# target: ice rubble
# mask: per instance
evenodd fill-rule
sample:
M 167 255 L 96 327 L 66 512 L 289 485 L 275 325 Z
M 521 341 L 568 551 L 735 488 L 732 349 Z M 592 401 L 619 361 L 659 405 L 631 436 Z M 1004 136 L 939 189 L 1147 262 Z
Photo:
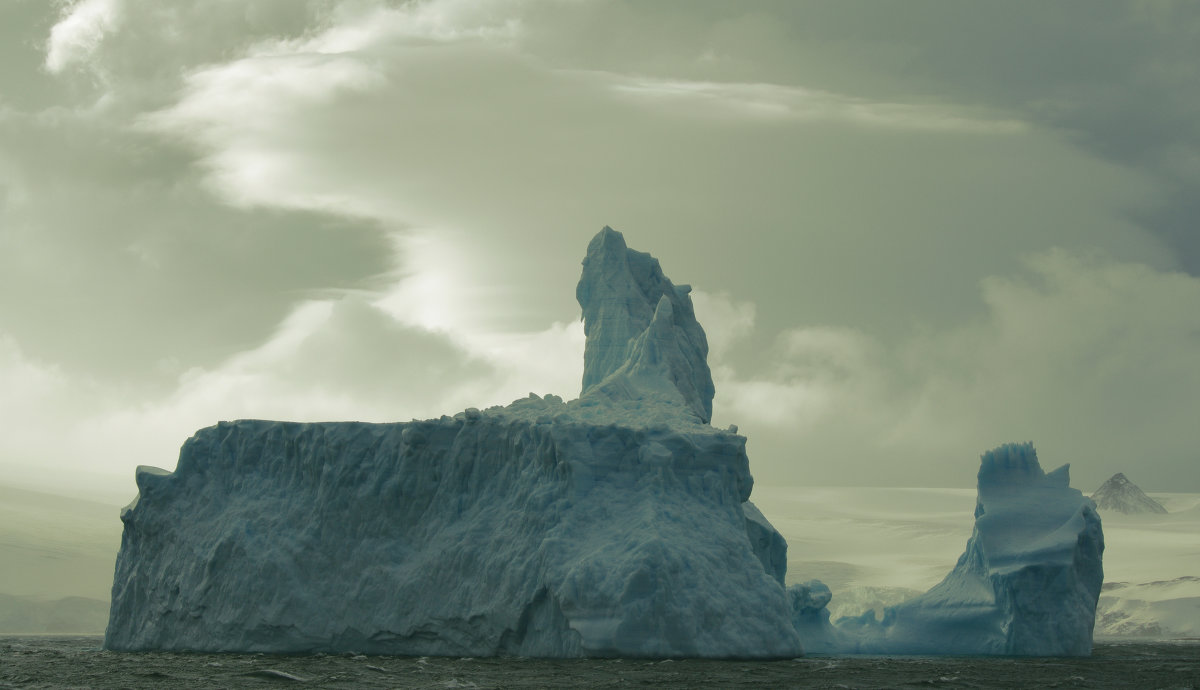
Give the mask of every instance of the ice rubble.
M 142 466 L 136 474 L 139 497 L 121 514 L 125 532 L 117 561 L 105 647 L 118 650 L 313 651 L 434 655 L 791 657 L 801 653 L 801 641 L 817 652 L 1081 654 L 1089 652 L 1103 543 L 1092 502 L 1067 486 L 1067 468 L 1043 475 L 1031 446 L 1005 446 L 983 456 L 974 536 L 955 569 L 930 592 L 888 610 L 883 619 L 829 621 L 830 590 L 817 580 L 784 588 L 788 544 L 753 504 L 745 437 L 709 426 L 713 393 L 705 334 L 695 318 L 687 286 L 673 286 L 652 256 L 627 248 L 622 235 L 606 227 L 590 242 L 577 292 L 587 334 L 582 395 L 575 400 L 533 395 L 508 405 L 404 424 L 302 423 L 244 420 L 203 428 L 184 444 L 174 473 Z
M 1070 486 L 1067 464 L 1050 473 L 1043 472 L 1032 444 L 1007 444 L 982 455 L 974 531 L 959 562 L 943 581 L 924 594 L 885 610 L 880 621 L 872 610 L 858 618 L 843 618 L 834 625 L 800 630 L 804 644 L 812 651 L 906 654 L 1087 655 L 1091 652 L 1096 606 L 1103 580 L 1102 557 L 1104 545 L 1100 519 L 1092 501 Z
M 708 426 L 713 387 L 706 361 L 707 343 L 684 286 L 673 286 L 650 255 L 629 250 L 620 234 L 606 227 L 590 244 L 577 294 L 583 309 L 587 342 L 583 396 L 570 402 L 533 395 L 510 405 L 430 420 L 391 424 L 236 421 L 202 429 L 184 444 L 174 473 L 140 467 L 136 477 L 140 497 L 121 516 L 126 526 L 116 568 L 105 647 L 126 650 L 165 649 L 291 652 L 322 650 L 431 655 L 791 657 L 801 652 L 782 582 L 787 544 L 748 501 L 752 486 L 743 436 Z

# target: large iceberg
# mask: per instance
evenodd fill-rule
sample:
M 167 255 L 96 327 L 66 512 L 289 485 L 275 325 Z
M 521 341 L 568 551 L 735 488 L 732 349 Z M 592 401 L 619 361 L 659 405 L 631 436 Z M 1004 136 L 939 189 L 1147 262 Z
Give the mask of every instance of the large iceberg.
M 978 479 L 978 495 L 973 534 L 955 568 L 929 592 L 884 610 L 881 621 L 873 611 L 829 625 L 827 612 L 808 612 L 809 627 L 797 626 L 806 647 L 813 651 L 846 653 L 1077 656 L 1091 653 L 1096 608 L 1103 581 L 1102 557 L 1104 545 L 1101 523 L 1093 501 L 1069 486 L 1069 467 L 1065 465 L 1047 474 L 1042 470 L 1032 443 L 1004 445 L 982 455 Z
M 606 227 L 590 244 L 577 292 L 588 332 L 583 394 L 575 401 L 533 395 L 510 405 L 423 421 L 390 424 L 235 421 L 200 430 L 183 445 L 175 472 L 140 467 L 136 475 L 139 497 L 122 514 L 124 533 L 116 567 L 105 647 L 120 650 L 174 649 L 271 652 L 334 651 L 432 655 L 792 657 L 801 651 L 782 580 L 787 545 L 749 501 L 752 485 L 743 436 L 709 426 L 713 390 L 704 332 L 695 318 L 687 288 L 670 283 L 653 257 L 627 248 L 621 235 Z
M 929 592 L 884 612 L 832 623 L 827 606 L 834 594 L 818 580 L 785 588 L 787 543 L 749 499 L 753 487 L 742 435 L 710 426 L 713 392 L 705 334 L 696 319 L 687 286 L 674 286 L 653 256 L 627 248 L 622 235 L 606 227 L 590 242 L 577 291 L 587 335 L 582 393 L 576 401 L 532 394 L 509 405 L 408 423 L 301 423 L 243 420 L 203 428 L 184 443 L 174 472 L 141 466 L 135 474 L 139 497 L 120 514 L 125 528 L 117 560 L 105 646 L 110 649 L 294 652 L 325 651 L 425 655 L 605 656 L 759 658 L 794 657 L 805 647 L 818 653 L 1087 654 L 1100 587 L 1103 539 L 1093 503 L 1068 486 L 1067 467 L 1044 474 L 1030 444 L 1005 446 L 983 455 L 974 533 L 954 571 Z

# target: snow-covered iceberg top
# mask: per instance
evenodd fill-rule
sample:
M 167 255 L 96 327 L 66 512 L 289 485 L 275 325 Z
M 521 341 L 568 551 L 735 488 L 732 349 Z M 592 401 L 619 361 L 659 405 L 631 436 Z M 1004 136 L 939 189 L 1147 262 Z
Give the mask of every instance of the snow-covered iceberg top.
M 534 395 L 507 405 L 430 420 L 390 424 L 236 421 L 200 430 L 184 444 L 174 473 L 144 468 L 137 473 L 139 499 L 122 513 L 125 529 L 114 581 L 106 648 L 292 652 L 341 651 L 433 655 L 792 657 L 801 652 L 782 582 L 787 544 L 748 501 L 752 487 L 744 437 L 708 426 L 713 388 L 705 359 L 707 344 L 684 288 L 672 285 L 651 256 L 627 248 L 619 233 L 606 228 L 591 242 L 578 290 L 588 336 L 584 395 L 575 401 Z

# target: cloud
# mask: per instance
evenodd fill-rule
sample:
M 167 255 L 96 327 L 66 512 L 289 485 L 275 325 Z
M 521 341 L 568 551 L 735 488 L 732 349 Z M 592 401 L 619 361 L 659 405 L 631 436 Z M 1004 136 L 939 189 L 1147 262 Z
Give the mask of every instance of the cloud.
M 287 181 L 296 177 L 297 156 L 288 151 L 289 136 L 298 138 L 306 132 L 292 124 L 294 114 L 337 102 L 356 92 L 369 91 L 384 84 L 384 77 L 361 60 L 337 55 L 303 53 L 287 57 L 271 56 L 248 58 L 195 72 L 186 79 L 186 98 L 170 108 L 141 117 L 140 128 L 150 132 L 182 134 L 209 151 L 202 164 L 209 172 L 208 182 L 226 203 L 239 207 L 265 206 L 378 218 L 382 213 L 361 207 L 358 200 L 336 190 L 317 190 Z
M 1088 488 L 1116 472 L 1136 470 L 1142 482 L 1160 489 L 1197 485 L 1196 462 L 1200 440 L 1193 418 L 1200 401 L 1200 280 L 1189 275 L 1054 249 L 1027 257 L 1021 273 L 988 277 L 979 284 L 986 311 L 967 321 L 911 336 L 890 349 L 866 333 L 834 327 L 807 327 L 782 332 L 763 356 L 762 374 L 745 375 L 737 365 L 719 361 L 713 370 L 718 381 L 713 423 L 735 422 L 750 437 L 756 475 L 772 483 L 853 484 L 867 480 L 878 484 L 963 485 L 972 478 L 976 455 L 1003 442 L 1032 440 L 1049 466 L 1072 462 L 1076 485 Z
M 579 386 L 582 338 L 571 290 L 587 238 L 606 223 L 663 260 L 668 276 L 694 285 L 718 383 L 717 416 L 749 432 L 756 473 L 773 481 L 962 483 L 961 466 L 990 444 L 1028 435 L 1055 455 L 1086 451 L 1097 468 L 1116 455 L 1179 458 L 1191 439 L 1174 411 L 1190 406 L 1188 338 L 1167 326 L 1191 321 L 1165 304 L 1191 304 L 1186 277 L 1170 271 L 1186 264 L 1195 154 L 1189 9 L 1116 3 L 945 9 L 944 3 L 687 3 L 368 2 L 87 2 L 62 12 L 31 1 L 0 9 L 21 21 L 36 50 L 5 39 L 0 144 L 0 313 L 10 344 L 7 371 L 33 394 L 28 439 L 59 437 L 64 426 L 86 429 L 44 447 L 48 462 L 111 468 L 142 460 L 169 465 L 181 437 L 217 418 L 240 415 L 388 419 L 508 401 L 531 390 L 572 396 Z M 1115 326 L 1128 321 L 1154 337 L 1132 337 Z M 0 21 L 4 39 L 22 34 Z
M 858 82 L 865 98 L 883 92 L 901 96 L 917 93 L 1003 113 L 1036 127 L 1052 130 L 1090 154 L 1151 176 L 1163 195 L 1152 202 L 1143 199 L 1127 205 L 1126 213 L 1174 253 L 1172 267 L 1200 273 L 1200 249 L 1187 219 L 1194 218 L 1193 200 L 1200 197 L 1200 168 L 1189 162 L 1200 158 L 1200 94 L 1193 86 L 1200 78 L 1200 5 L 1188 1 L 1136 2 L 1078 0 L 1051 4 L 1028 0 L 999 3 L 985 8 L 920 0 L 891 8 L 853 0 L 819 8 L 820 3 L 794 3 L 796 10 L 775 16 L 797 43 L 818 42 L 827 47 L 892 47 L 892 55 L 868 60 L 814 61 L 806 68 L 843 83 Z
M 36 421 L 48 415 L 70 392 L 70 384 L 61 371 L 55 367 L 30 359 L 11 336 L 0 333 L 0 414 L 9 426 L 10 433 L 5 434 L 7 441 L 6 456 L 27 458 L 36 454 L 38 447 L 38 439 L 26 437 L 24 431 L 39 425 Z
M 105 38 L 119 29 L 124 18 L 124 3 L 120 0 L 82 0 L 65 8 L 63 18 L 52 27 L 46 46 L 45 68 L 52 73 L 59 73 L 69 68 L 88 62 Z
M 85 376 L 73 376 L 51 363 L 44 362 L 26 352 L 10 334 L 0 332 L 0 415 L 5 421 L 5 432 L 0 437 L 0 467 L 5 483 L 49 490 L 70 488 L 82 495 L 88 492 L 88 483 L 96 479 L 111 482 L 113 467 L 91 467 L 98 457 L 113 461 L 121 456 L 110 456 L 101 449 L 93 447 L 86 436 L 79 433 L 79 422 L 121 395 L 122 391 L 102 388 Z
M 982 283 L 988 318 L 938 338 L 912 342 L 905 354 L 908 366 L 920 373 L 923 381 L 909 413 L 896 428 L 894 438 L 910 443 L 961 445 L 967 437 L 988 434 L 998 439 L 1031 438 L 1058 462 L 1076 462 L 1076 471 L 1096 484 L 1110 474 L 1134 467 L 1150 482 L 1162 487 L 1197 481 L 1193 463 L 1200 446 L 1200 438 L 1190 420 L 1200 396 L 1200 280 L 1182 273 L 1160 272 L 1143 265 L 1089 259 L 1058 250 L 1029 258 L 1027 275 L 989 278 Z
M 394 200 L 408 176 L 363 184 L 381 165 L 398 173 L 414 166 L 438 162 L 415 157 L 404 144 L 410 139 L 434 134 L 430 113 L 463 107 L 472 98 L 453 79 L 464 76 L 464 63 L 514 58 L 508 39 L 516 35 L 519 20 L 508 13 L 519 3 L 497 1 L 472 4 L 458 0 L 432 0 L 393 7 L 375 3 L 341 3 L 301 36 L 252 42 L 233 58 L 195 66 L 187 71 L 178 101 L 138 118 L 140 128 L 184 141 L 199 150 L 212 187 L 230 204 L 326 211 L 408 225 L 430 224 L 425 210 L 408 195 Z M 355 175 L 353 167 L 365 162 L 364 174 Z M 497 88 L 504 89 L 502 73 Z M 390 152 L 400 156 L 387 161 Z
M 779 120 L 846 123 L 857 126 L 905 130 L 958 131 L 991 134 L 1017 133 L 1027 128 L 1021 121 L 968 116 L 961 109 L 925 104 L 877 102 L 825 91 L 768 83 L 729 83 L 616 76 L 611 87 L 616 92 L 647 103 L 666 106 L 683 116 L 709 115 L 750 118 L 764 121 Z
M 736 300 L 726 292 L 710 293 L 700 290 L 693 290 L 691 296 L 698 321 L 702 324 L 706 333 L 709 346 L 710 359 L 715 362 L 723 360 L 734 344 L 748 336 L 753 330 L 756 317 L 756 308 L 752 302 Z
M 332 290 L 372 287 L 390 264 L 388 237 L 376 224 L 321 212 L 232 208 L 210 194 L 187 154 L 155 135 L 124 129 L 107 116 L 61 110 L 50 113 L 12 113 L 0 119 L 0 217 L 0 316 L 6 329 L 25 349 L 66 369 L 120 382 L 163 383 L 161 373 L 146 364 L 173 357 L 186 366 L 211 365 L 268 334 L 293 303 Z M 79 347 L 79 333 L 87 333 L 88 347 Z
M 225 202 L 240 208 L 308 209 L 376 222 L 423 236 L 452 235 L 456 260 L 478 268 L 465 279 L 489 289 L 506 284 L 510 291 L 483 295 L 493 328 L 534 328 L 574 310 L 568 294 L 543 287 L 575 280 L 573 261 L 544 259 L 572 256 L 605 223 L 642 238 L 636 243 L 713 282 L 701 288 L 737 293 L 756 302 L 767 321 L 779 324 L 785 300 L 766 298 L 776 288 L 768 276 L 789 273 L 799 281 L 790 305 L 819 322 L 904 329 L 913 321 L 978 308 L 971 290 L 981 271 L 1008 270 L 1019 253 L 1040 250 L 1050 241 L 1067 247 L 1093 246 L 1144 261 L 1157 247 L 1109 209 L 1149 194 L 1137 176 L 1100 165 L 1041 131 L 1027 131 L 989 113 L 950 105 L 927 106 L 765 82 L 640 76 L 636 72 L 560 66 L 540 41 L 551 28 L 520 3 L 490 5 L 498 14 L 460 18 L 436 39 L 418 36 L 411 14 L 427 6 L 413 4 L 346 15 L 294 40 L 260 41 L 228 59 L 189 71 L 176 100 L 140 120 L 145 127 L 194 153 L 209 185 Z M 745 98 L 777 102 L 797 114 L 766 126 L 752 118 L 692 117 L 688 107 L 652 108 L 613 87 L 680 85 L 682 96 L 738 107 Z M 913 318 L 857 286 L 839 290 L 837 299 L 822 299 L 820 286 L 846 281 L 848 264 L 872 272 L 881 289 L 922 312 Z M 498 38 L 483 29 L 512 25 L 519 29 Z M 753 271 L 728 271 L 726 259 L 757 268 Z M 699 248 L 730 244 L 727 255 Z M 942 253 L 957 253 L 953 263 L 939 260 Z
M 345 419 L 379 421 L 440 415 L 461 405 L 456 389 L 492 374 L 485 362 L 476 361 L 445 337 L 398 323 L 370 303 L 367 296 L 354 294 L 333 300 L 318 300 L 299 303 L 264 344 L 236 355 L 212 369 L 194 369 L 182 374 L 179 387 L 165 407 L 192 410 L 197 418 L 226 419 L 237 417 L 273 418 L 306 421 Z
M 0 338 L 0 411 L 15 427 L 0 440 L 0 463 L 10 481 L 81 493 L 88 490 L 118 501 L 132 490 L 132 469 L 141 463 L 172 469 L 180 443 L 196 430 L 224 419 L 251 418 L 321 421 L 353 420 L 383 422 L 434 417 L 472 407 L 506 404 L 531 392 L 571 397 L 577 392 L 582 371 L 582 327 L 578 324 L 555 324 L 539 332 L 450 337 L 399 322 L 374 303 L 378 295 L 359 292 L 298 303 L 266 340 L 211 367 L 192 367 L 176 374 L 174 388 L 161 396 L 127 395 L 119 389 L 30 360 L 10 337 Z
M 718 368 L 718 397 L 723 409 L 720 417 L 736 420 L 750 428 L 766 426 L 799 438 L 812 432 L 832 416 L 842 414 L 855 407 L 859 399 L 878 399 L 877 378 L 881 377 L 883 364 L 875 351 L 878 345 L 862 332 L 841 327 L 812 326 L 790 329 L 780 334 L 767 354 L 768 364 L 761 374 L 742 378 L 728 365 Z M 854 422 L 866 429 L 879 421 L 860 414 Z
M 317 34 L 278 43 L 273 50 L 288 53 L 314 53 L 333 54 L 359 51 L 383 44 L 394 44 L 398 41 L 425 41 L 448 42 L 479 39 L 495 41 L 506 41 L 517 36 L 521 21 L 515 14 L 523 3 L 512 0 L 421 0 L 396 6 L 348 3 L 339 5 L 333 14 L 332 26 Z M 271 51 L 270 43 L 255 52 Z

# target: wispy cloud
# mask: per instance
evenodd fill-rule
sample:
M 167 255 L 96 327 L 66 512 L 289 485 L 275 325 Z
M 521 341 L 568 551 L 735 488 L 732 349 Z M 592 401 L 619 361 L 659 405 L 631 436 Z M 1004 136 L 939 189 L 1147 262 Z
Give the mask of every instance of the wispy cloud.
M 697 116 L 840 123 L 864 127 L 937 131 L 952 131 L 991 134 L 1019 133 L 1028 129 L 1022 121 L 968 113 L 966 109 L 947 105 L 875 101 L 832 92 L 778 84 L 675 80 L 610 74 L 610 87 L 614 92 L 650 106 L 670 109 L 673 114 Z
M 416 41 L 447 42 L 480 39 L 496 42 L 506 42 L 516 37 L 520 29 L 520 20 L 511 13 L 520 3 L 513 0 L 424 0 L 396 6 L 379 6 L 352 4 L 340 5 L 334 15 L 331 26 L 315 35 L 281 42 L 263 44 L 255 48 L 256 53 L 280 52 L 285 53 L 342 53 L 360 51 L 377 46 Z

